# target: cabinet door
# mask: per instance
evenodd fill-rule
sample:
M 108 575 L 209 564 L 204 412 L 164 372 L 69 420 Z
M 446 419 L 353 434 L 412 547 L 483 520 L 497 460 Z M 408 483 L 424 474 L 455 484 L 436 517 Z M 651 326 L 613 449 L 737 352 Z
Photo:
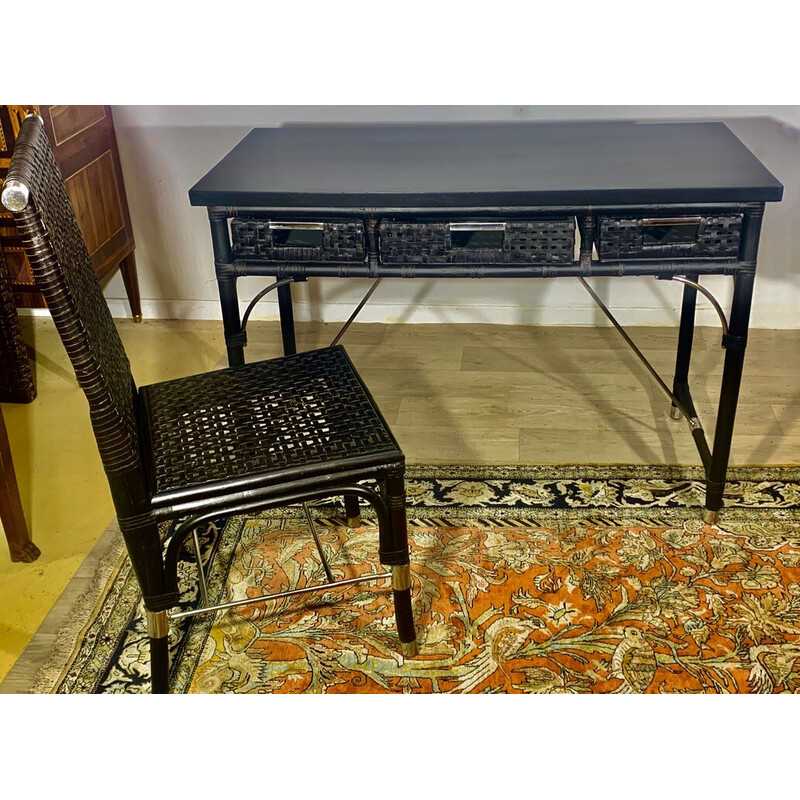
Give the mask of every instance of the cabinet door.
M 138 304 L 138 288 L 132 256 L 134 244 L 110 106 L 0 106 L 0 181 L 4 176 L 20 124 L 29 109 L 41 115 L 45 128 L 97 275 L 101 279 L 116 270 L 127 257 L 126 287 L 133 281 Z M 4 244 L 6 260 L 18 307 L 41 307 L 45 304 L 37 291 L 11 216 L 0 208 L 0 237 Z
M 49 138 L 79 225 L 84 237 L 98 277 L 102 278 L 116 267 L 134 249 L 131 228 L 110 108 L 106 106 L 45 106 L 41 109 L 46 131 Z

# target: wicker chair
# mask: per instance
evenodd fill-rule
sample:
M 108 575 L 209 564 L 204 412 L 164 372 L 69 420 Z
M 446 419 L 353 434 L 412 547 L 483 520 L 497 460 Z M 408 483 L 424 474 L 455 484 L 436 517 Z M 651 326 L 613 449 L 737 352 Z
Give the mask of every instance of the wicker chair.
M 97 281 L 39 117 L 31 115 L 23 122 L 2 193 L 2 204 L 12 211 L 34 274 L 88 401 L 91 421 L 130 560 L 142 590 L 148 628 L 153 693 L 169 691 L 169 619 L 180 595 L 177 573 L 180 550 L 190 535 L 197 541 L 196 527 L 212 519 L 271 507 L 309 502 L 337 494 L 365 500 L 374 507 L 379 527 L 379 558 L 392 571 L 365 578 L 391 577 L 400 647 L 406 657 L 416 653 L 405 509 L 404 455 L 343 348 L 331 347 L 137 388 L 123 346 Z M 326 589 L 355 581 L 334 581 L 325 563 L 328 582 L 305 590 Z M 208 597 L 198 554 L 200 597 Z M 158 529 L 173 520 L 171 535 L 162 538 Z

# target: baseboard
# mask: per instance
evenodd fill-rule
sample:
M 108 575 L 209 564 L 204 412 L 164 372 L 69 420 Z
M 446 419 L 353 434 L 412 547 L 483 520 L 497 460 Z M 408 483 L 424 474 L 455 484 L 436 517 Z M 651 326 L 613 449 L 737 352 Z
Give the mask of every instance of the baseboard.
M 376 302 L 366 304 L 357 318 L 359 322 L 420 324 L 427 323 L 471 324 L 605 326 L 611 324 L 595 306 L 580 307 L 574 306 L 548 307 L 544 306 L 516 307 L 501 305 L 431 304 L 384 303 Z M 144 319 L 221 320 L 220 306 L 217 301 L 142 300 Z M 677 309 L 641 307 L 614 310 L 622 324 L 634 326 L 677 326 L 680 317 Z M 295 301 L 295 318 L 299 321 L 341 322 L 348 319 L 355 307 L 355 303 L 327 302 L 323 305 Z M 800 324 L 796 308 L 778 309 L 772 307 L 767 321 L 754 312 L 750 328 L 779 329 L 798 329 Z M 720 321 L 712 308 L 697 307 L 696 322 L 698 326 L 718 327 Z M 114 317 L 124 319 L 132 315 L 126 299 L 109 298 L 109 306 Z M 277 306 L 269 303 L 253 313 L 253 319 L 274 321 L 278 319 Z M 46 309 L 23 310 L 34 315 L 47 314 Z M 240 313 L 244 313 L 247 303 L 240 303 Z

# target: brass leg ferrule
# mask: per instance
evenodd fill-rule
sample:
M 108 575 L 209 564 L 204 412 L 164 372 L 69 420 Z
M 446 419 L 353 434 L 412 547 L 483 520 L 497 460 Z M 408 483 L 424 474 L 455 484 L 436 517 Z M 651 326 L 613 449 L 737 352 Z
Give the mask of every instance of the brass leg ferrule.
M 392 588 L 397 591 L 412 589 L 410 565 L 406 564 L 407 565 L 398 565 L 392 566 Z
M 362 526 L 362 520 L 360 514 L 354 517 L 346 517 L 346 526 L 350 528 L 356 528 Z
M 152 638 L 163 638 L 169 635 L 169 618 L 166 610 L 156 612 L 146 611 L 146 619 L 148 636 Z
M 400 642 L 401 649 L 401 653 L 404 658 L 410 658 L 418 655 L 419 651 L 418 642 L 415 640 L 411 642 Z
M 704 510 L 704 522 L 708 524 L 715 524 L 717 518 L 718 512 L 716 511 Z
M 680 420 L 682 416 L 680 409 L 676 406 L 671 407 L 670 415 L 673 420 Z

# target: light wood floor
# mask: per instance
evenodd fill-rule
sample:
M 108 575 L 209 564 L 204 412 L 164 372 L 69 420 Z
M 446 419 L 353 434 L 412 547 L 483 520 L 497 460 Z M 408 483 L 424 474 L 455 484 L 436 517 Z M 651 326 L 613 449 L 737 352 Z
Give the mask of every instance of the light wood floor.
M 687 423 L 669 418 L 670 402 L 613 328 L 582 328 L 472 325 L 354 325 L 342 340 L 396 434 L 410 462 L 700 464 Z M 39 395 L 31 405 L 3 405 L 27 519 L 43 557 L 31 565 L 11 564 L 5 546 L 0 546 L 0 677 L 1 681 L 112 518 L 113 508 L 89 427 L 86 406 L 49 319 L 26 319 L 26 338 L 35 348 Z M 753 331 L 750 338 L 732 452 L 732 464 L 800 464 L 800 331 Z M 226 365 L 220 322 L 118 322 L 138 383 L 149 383 Z M 718 329 L 697 328 L 692 370 L 692 394 L 711 441 L 723 360 Z M 634 327 L 628 331 L 670 385 L 674 361 L 676 330 Z M 247 360 L 280 355 L 278 323 L 251 322 Z M 338 325 L 298 324 L 298 344 L 302 349 L 331 343 Z

